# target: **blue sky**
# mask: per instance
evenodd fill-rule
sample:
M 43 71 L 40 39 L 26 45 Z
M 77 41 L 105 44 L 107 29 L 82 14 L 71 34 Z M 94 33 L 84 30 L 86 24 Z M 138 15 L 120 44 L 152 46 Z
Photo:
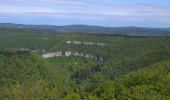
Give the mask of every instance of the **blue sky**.
M 170 27 L 170 0 L 0 0 L 0 23 L 9 23 L 32 24 L 37 24 L 60 25 L 83 24 L 89 25 L 106 26 L 112 27 L 127 26 L 152 27 Z

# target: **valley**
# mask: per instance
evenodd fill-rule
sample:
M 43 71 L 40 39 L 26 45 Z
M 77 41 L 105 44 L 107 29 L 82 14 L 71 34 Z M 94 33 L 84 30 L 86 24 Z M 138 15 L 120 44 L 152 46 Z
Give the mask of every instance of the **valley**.
M 170 79 L 170 44 L 170 37 L 158 36 L 142 36 L 120 35 L 91 34 L 83 33 L 71 33 L 49 32 L 32 32 L 21 29 L 9 29 L 0 27 L 0 32 L 0 94 L 0 98 L 7 100 L 14 98 L 14 100 L 128 100 L 126 99 L 135 100 L 139 100 L 139 96 L 144 100 L 159 100 L 161 99 L 166 100 L 170 99 L 170 89 L 169 85 Z

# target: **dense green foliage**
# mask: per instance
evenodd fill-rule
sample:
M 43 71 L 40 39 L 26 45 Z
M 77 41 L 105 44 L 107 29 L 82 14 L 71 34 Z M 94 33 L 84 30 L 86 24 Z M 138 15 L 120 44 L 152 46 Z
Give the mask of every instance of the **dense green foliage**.
M 166 60 L 162 61 L 153 65 L 149 66 L 150 67 L 142 70 L 136 71 L 138 72 L 133 72 L 129 74 L 125 75 L 117 80 L 116 79 L 115 88 L 115 95 L 117 99 L 122 99 L 129 98 L 134 99 L 151 100 L 169 100 L 170 98 L 170 85 L 169 87 L 170 81 L 170 60 Z
M 86 92 L 88 92 L 88 94 L 92 94 L 103 100 L 110 100 L 114 99 L 121 100 L 161 100 L 169 100 L 170 98 L 170 85 L 169 87 L 170 81 L 170 60 L 164 60 L 152 65 L 147 68 L 141 69 L 141 70 L 129 73 L 122 76 L 113 81 L 106 82 L 96 85 L 94 89 L 94 87 L 90 87 L 93 89 L 89 90 L 91 88 L 86 89 Z
M 135 100 L 166 100 L 170 99 L 170 88 L 168 84 L 170 83 L 170 46 L 170 37 L 145 37 L 101 35 L 66 33 L 46 33 L 32 32 L 16 29 L 11 30 L 5 29 L 0 29 L 0 70 L 0 98 L 7 100 L 45 100 L 43 99 L 52 100 L 81 100 L 79 99 L 88 100 L 128 100 L 126 99 Z M 42 52 L 34 53 L 30 51 L 38 49 L 40 51 L 44 49 L 49 52 L 56 51 L 76 51 L 100 56 L 104 57 L 104 61 L 99 61 L 82 57 L 73 56 L 69 57 L 56 57 L 45 59 L 42 58 Z M 104 46 L 90 45 L 85 45 L 67 44 L 66 41 L 88 41 L 102 43 L 108 44 Z M 78 72 L 81 78 L 81 72 L 88 74 L 78 82 L 74 75 Z M 30 52 L 17 52 L 18 48 L 29 48 Z M 100 65 L 99 69 L 90 72 L 91 68 Z
M 68 89 L 68 91 L 69 91 L 71 84 L 72 84 L 67 75 L 61 68 L 53 64 L 51 64 L 40 57 L 38 55 L 29 53 L 18 53 L 17 51 L 13 50 L 1 50 L 0 53 L 0 79 L 0 89 L 3 96 L 3 97 L 8 98 L 15 98 L 16 96 L 16 100 L 23 100 L 23 98 L 26 98 L 30 96 L 34 96 L 29 98 L 32 98 L 36 97 L 37 98 L 48 97 L 48 93 L 44 91 L 50 91 L 49 93 L 53 93 L 53 91 L 62 92 L 67 91 L 64 89 Z M 54 94 L 59 96 L 63 94 L 59 93 Z M 34 94 L 34 92 L 36 92 L 39 94 Z M 21 98 L 20 95 L 24 95 Z

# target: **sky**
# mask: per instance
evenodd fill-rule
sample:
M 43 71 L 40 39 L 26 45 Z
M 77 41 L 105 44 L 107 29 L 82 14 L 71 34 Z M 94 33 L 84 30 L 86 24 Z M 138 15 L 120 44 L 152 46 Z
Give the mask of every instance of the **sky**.
M 47 25 L 71 25 L 75 24 L 92 25 L 101 26 L 114 27 L 127 26 L 150 27 L 161 27 L 170 28 L 170 0 L 0 0 L 0 23 L 15 23 L 24 24 Z

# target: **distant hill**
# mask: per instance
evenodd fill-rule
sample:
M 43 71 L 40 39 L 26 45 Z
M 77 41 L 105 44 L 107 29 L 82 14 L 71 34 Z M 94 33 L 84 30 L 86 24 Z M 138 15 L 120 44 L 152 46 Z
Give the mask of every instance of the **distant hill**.
M 169 36 L 170 34 L 170 28 L 154 28 L 136 27 L 104 27 L 98 26 L 80 25 L 73 25 L 61 26 L 43 25 L 28 25 L 20 24 L 4 23 L 0 23 L 0 29 L 14 30 L 14 29 L 31 32 L 56 32 L 73 33 L 81 33 L 98 34 L 103 34 L 124 35 L 141 36 Z

